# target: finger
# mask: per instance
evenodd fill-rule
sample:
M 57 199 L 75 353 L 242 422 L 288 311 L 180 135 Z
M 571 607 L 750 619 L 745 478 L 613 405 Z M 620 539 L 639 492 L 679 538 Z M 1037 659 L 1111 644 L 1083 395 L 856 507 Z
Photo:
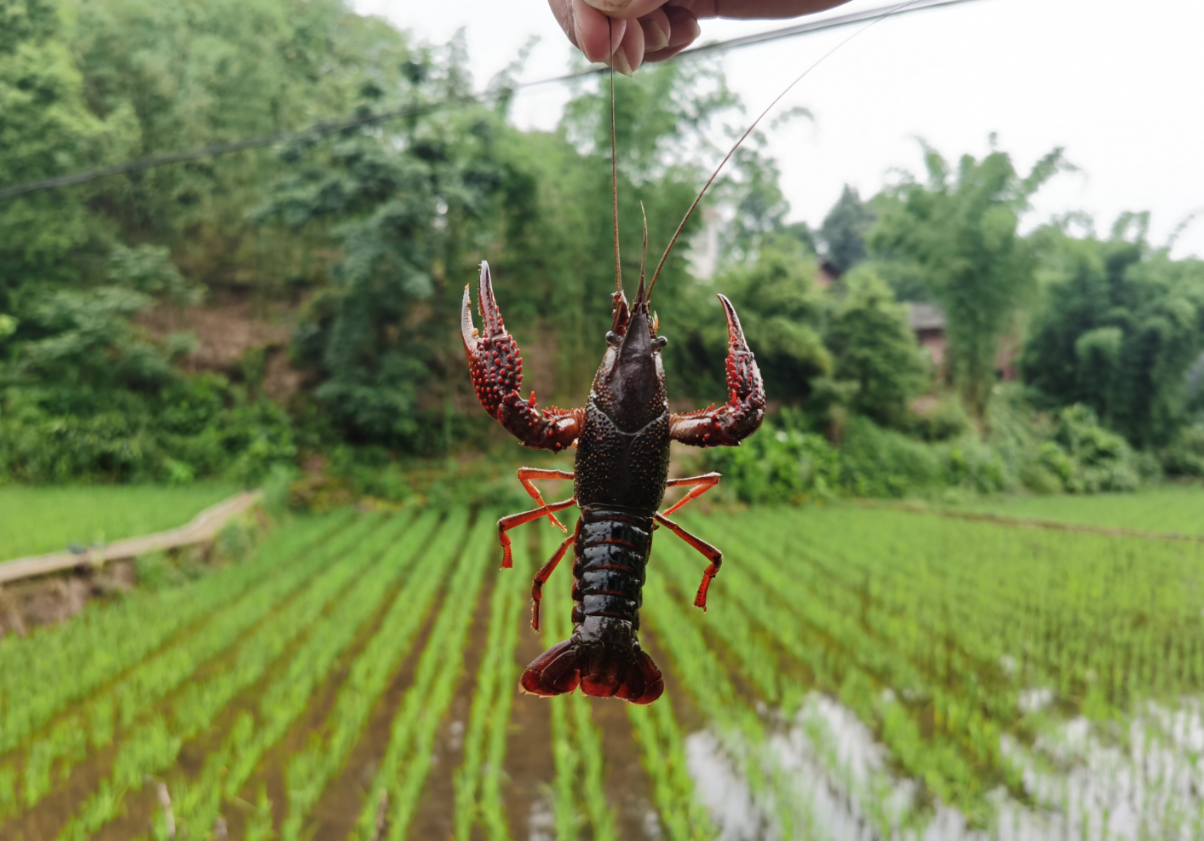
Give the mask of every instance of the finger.
M 781 19 L 797 17 L 825 10 L 844 4 L 847 0 L 684 0 L 699 18 L 758 19 Z
M 664 49 L 679 51 L 693 43 L 701 35 L 701 28 L 694 14 L 688 9 L 678 6 L 665 6 L 663 10 L 669 22 L 671 30 L 669 40 Z
M 572 0 L 549 0 L 549 7 L 562 30 L 573 45 L 578 46 L 572 10 Z
M 591 6 L 607 16 L 618 19 L 633 20 L 646 16 L 663 5 L 667 0 L 586 0 Z
M 630 77 L 644 61 L 645 44 L 642 26 L 633 23 L 633 25 L 628 26 L 619 46 L 615 51 L 612 58 L 614 70 Z
M 645 44 L 645 61 L 648 53 L 661 50 L 668 46 L 671 30 L 671 26 L 668 18 L 664 11 L 658 9 L 639 19 L 639 23 L 643 31 Z
M 690 44 L 685 44 L 675 47 L 670 47 L 655 51 L 645 53 L 644 63 L 654 63 L 664 61 L 678 54 L 687 48 Z
M 571 5 L 576 46 L 584 53 L 587 59 L 593 62 L 609 62 L 610 57 L 622 42 L 628 28 L 628 21 L 619 19 L 611 19 L 583 0 L 571 0 Z

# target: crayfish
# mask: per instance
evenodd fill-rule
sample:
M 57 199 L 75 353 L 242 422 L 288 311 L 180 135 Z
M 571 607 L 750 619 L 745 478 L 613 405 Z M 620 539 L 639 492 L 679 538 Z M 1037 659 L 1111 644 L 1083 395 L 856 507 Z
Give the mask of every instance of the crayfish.
M 575 472 L 521 467 L 517 477 L 539 507 L 498 521 L 504 568 L 512 567 L 510 529 L 546 517 L 567 533 L 554 514 L 576 504 L 582 511 L 576 527 L 537 573 L 532 584 L 532 627 L 538 629 L 542 587 L 569 549 L 574 546 L 573 634 L 536 658 L 522 674 L 521 687 L 533 695 L 554 696 L 580 689 L 587 695 L 620 698 L 635 704 L 651 704 L 664 692 L 663 674 L 638 642 L 639 610 L 654 530 L 664 526 L 702 554 L 708 561 L 693 604 L 705 610 L 709 585 L 722 565 L 722 553 L 667 517 L 720 482 L 719 473 L 669 480 L 670 441 L 701 447 L 735 446 L 758 429 L 764 417 L 766 399 L 761 376 L 732 303 L 720 293 L 728 329 L 727 384 L 730 398 L 724 406 L 682 414 L 669 412 L 661 352 L 667 344 L 650 309 L 651 294 L 666 257 L 702 195 L 697 196 L 646 288 L 647 223 L 638 291 L 630 306 L 624 294 L 619 266 L 617 187 L 613 150 L 613 72 L 611 87 L 612 181 L 614 191 L 616 290 L 613 294 L 613 328 L 605 335 L 606 349 L 584 409 L 538 408 L 534 396 L 521 398 L 522 362 L 517 342 L 506 331 L 495 297 L 488 263 L 481 265 L 478 308 L 484 323 L 483 334 L 473 326 L 470 289 L 465 287 L 460 327 L 476 395 L 488 414 L 529 447 L 558 451 L 576 446 Z M 547 504 L 532 480 L 573 479 L 573 497 Z M 668 486 L 690 489 L 666 511 L 658 511 Z

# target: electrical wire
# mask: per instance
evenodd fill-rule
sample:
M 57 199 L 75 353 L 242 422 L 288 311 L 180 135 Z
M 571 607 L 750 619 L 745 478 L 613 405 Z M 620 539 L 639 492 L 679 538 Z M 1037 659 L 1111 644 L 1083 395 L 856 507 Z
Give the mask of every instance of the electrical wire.
M 460 96 L 420 106 L 411 106 L 345 120 L 320 122 L 302 130 L 276 133 L 253 138 L 218 143 L 195 149 L 150 156 L 112 165 L 0 188 L 0 201 L 39 191 L 64 188 L 114 175 L 127 174 L 200 159 L 214 158 L 240 151 L 305 139 L 314 139 L 401 118 L 420 116 L 450 107 L 483 104 L 518 91 L 549 84 L 569 82 L 607 72 L 607 67 L 599 66 L 567 74 L 503 87 L 478 96 Z M 890 6 L 823 18 L 764 32 L 701 45 L 679 53 L 670 61 L 680 61 L 711 53 L 728 51 L 851 25 L 893 13 L 894 17 L 938 7 L 964 4 L 978 0 L 918 0 L 904 9 Z

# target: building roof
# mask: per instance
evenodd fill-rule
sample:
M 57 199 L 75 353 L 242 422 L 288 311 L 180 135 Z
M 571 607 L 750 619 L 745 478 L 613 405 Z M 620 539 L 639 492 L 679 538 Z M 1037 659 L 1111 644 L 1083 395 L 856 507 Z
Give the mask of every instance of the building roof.
M 909 312 L 909 326 L 913 331 L 934 330 L 943 330 L 946 325 L 946 318 L 944 313 L 936 303 L 913 303 Z

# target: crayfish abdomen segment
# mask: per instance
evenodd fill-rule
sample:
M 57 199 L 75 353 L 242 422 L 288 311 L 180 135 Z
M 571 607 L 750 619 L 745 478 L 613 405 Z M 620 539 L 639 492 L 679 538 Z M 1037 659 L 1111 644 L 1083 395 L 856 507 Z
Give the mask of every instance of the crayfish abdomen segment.
M 575 544 L 573 633 L 571 638 L 551 648 L 533 662 L 523 675 L 522 686 L 529 692 L 547 696 L 568 693 L 579 686 L 584 694 L 602 697 L 617 697 L 640 705 L 654 702 L 663 692 L 663 676 L 646 652 L 642 651 L 637 636 L 642 587 L 652 539 L 652 518 L 622 508 L 584 508 Z

